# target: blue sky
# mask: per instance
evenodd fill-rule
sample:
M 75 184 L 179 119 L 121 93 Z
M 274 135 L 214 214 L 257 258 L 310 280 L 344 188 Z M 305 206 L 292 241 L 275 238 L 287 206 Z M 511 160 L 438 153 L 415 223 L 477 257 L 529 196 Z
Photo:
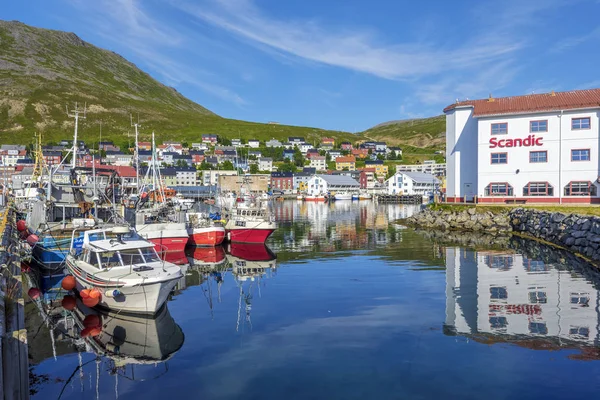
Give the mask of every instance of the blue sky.
M 310 0 L 30 0 L 26 1 L 5 1 L 0 11 L 0 19 L 21 21 L 36 26 L 75 32 L 86 41 L 119 53 L 162 82 L 174 87 L 188 97 L 224 117 L 264 122 L 270 121 L 358 132 L 384 121 L 436 115 L 456 99 L 502 96 L 599 87 L 600 0 L 508 0 L 496 1 Z

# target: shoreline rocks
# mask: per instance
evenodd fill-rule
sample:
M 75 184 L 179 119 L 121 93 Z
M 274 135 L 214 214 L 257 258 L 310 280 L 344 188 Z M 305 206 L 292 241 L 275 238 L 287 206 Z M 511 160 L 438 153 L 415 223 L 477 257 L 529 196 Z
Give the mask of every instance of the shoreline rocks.
M 408 226 L 443 231 L 482 232 L 494 235 L 516 233 L 547 242 L 583 256 L 594 261 L 600 261 L 600 217 L 558 213 L 526 208 L 500 209 L 496 212 L 478 210 L 477 207 L 464 207 L 453 209 L 449 207 L 439 209 L 427 208 L 416 214 L 398 222 Z

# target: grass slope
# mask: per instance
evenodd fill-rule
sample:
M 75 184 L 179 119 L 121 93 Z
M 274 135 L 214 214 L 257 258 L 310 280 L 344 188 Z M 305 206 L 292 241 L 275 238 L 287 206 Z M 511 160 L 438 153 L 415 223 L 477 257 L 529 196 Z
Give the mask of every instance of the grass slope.
M 72 33 L 36 28 L 17 22 L 0 21 L 0 143 L 32 143 L 35 132 L 43 132 L 45 142 L 54 142 L 72 138 L 73 120 L 66 115 L 65 107 L 68 103 L 71 109 L 75 102 L 87 103 L 87 118 L 80 123 L 79 138 L 91 144 L 99 139 L 100 125 L 102 125 L 102 140 L 111 140 L 122 146 L 133 142 L 130 114 L 138 115 L 142 124 L 141 140 L 148 140 L 152 131 L 156 131 L 157 141 L 178 140 L 191 143 L 199 140 L 202 133 L 216 133 L 225 137 L 267 140 L 273 138 L 284 139 L 288 136 L 303 136 L 312 141 L 317 141 L 323 136 L 331 136 L 341 140 L 357 140 L 362 137 L 349 133 L 323 130 L 314 128 L 263 124 L 222 118 L 183 96 L 174 89 L 161 84 L 116 53 L 101 49 L 85 42 Z
M 434 150 L 431 152 L 444 149 L 445 143 L 445 134 L 446 128 L 444 115 L 434 117 L 401 121 L 394 121 L 387 123 L 380 124 L 361 133 L 365 136 L 375 140 L 386 141 L 389 145 Z

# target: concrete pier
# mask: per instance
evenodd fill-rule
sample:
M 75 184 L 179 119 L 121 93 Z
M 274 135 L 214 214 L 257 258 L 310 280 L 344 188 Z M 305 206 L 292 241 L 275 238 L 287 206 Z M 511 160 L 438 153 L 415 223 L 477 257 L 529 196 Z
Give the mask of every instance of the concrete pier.
M 25 328 L 24 299 L 24 293 L 18 245 L 19 240 L 16 225 L 14 209 L 9 206 L 0 209 L 0 335 L 1 339 L 0 344 L 0 399 L 29 399 L 29 382 L 27 332 Z

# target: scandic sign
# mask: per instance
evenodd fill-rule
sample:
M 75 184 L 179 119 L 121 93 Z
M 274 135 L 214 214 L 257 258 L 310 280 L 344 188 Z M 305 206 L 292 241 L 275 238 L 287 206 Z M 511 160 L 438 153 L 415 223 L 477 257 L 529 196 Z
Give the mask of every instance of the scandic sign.
M 542 146 L 542 142 L 543 138 L 541 137 L 536 138 L 535 135 L 530 135 L 524 139 L 516 138 L 518 139 L 498 139 L 494 137 L 489 140 L 490 148 L 494 148 L 498 147 L 502 148 L 515 147 L 519 147 Z

